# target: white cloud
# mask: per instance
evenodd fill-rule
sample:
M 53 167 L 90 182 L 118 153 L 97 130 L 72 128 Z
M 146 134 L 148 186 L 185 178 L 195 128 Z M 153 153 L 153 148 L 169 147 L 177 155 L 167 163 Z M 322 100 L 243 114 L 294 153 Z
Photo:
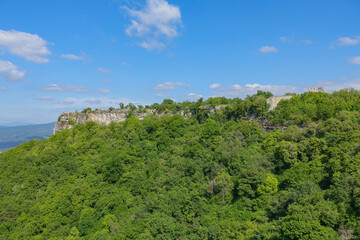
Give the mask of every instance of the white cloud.
M 166 46 L 164 43 L 163 43 L 156 40 L 147 40 L 149 41 L 144 41 L 140 43 L 139 42 L 139 46 L 141 46 L 141 47 L 146 49 L 150 51 L 153 50 L 158 49 L 156 50 L 161 50 L 167 47 Z
M 101 73 L 106 74 L 111 73 L 111 70 L 106 69 L 99 67 L 99 69 L 98 67 L 96 71 L 100 72 Z
M 349 37 L 344 37 L 338 38 L 337 43 L 340 46 L 352 46 L 356 45 L 360 43 L 360 36 L 358 36 L 353 38 Z
M 138 102 L 130 101 L 129 99 L 125 98 L 118 99 L 100 98 L 81 98 L 83 99 L 67 97 L 69 98 L 66 98 L 62 101 L 54 105 L 55 110 L 56 109 L 60 109 L 69 111 L 73 111 L 76 108 L 80 109 L 90 107 L 90 108 L 107 109 L 110 107 L 118 108 L 120 102 L 124 102 L 122 103 L 127 104 L 130 102 L 134 103 L 136 105 L 140 104 L 145 105 L 147 105 L 146 104 L 142 102 Z
M 159 38 L 164 37 L 169 39 L 178 36 L 177 26 L 181 23 L 181 13 L 179 7 L 174 5 L 169 4 L 166 0 L 146 0 L 146 5 L 143 9 L 139 10 L 135 10 L 127 8 L 129 15 L 134 18 L 131 20 L 131 24 L 126 30 L 126 34 L 130 36 L 145 37 L 148 39 L 139 45 L 149 50 L 151 50 L 165 47 L 164 43 L 161 44 L 158 40 Z
M 54 99 L 50 96 L 43 96 L 45 97 L 40 97 L 36 98 L 36 100 L 43 101 L 51 101 Z
M 195 101 L 196 101 L 202 97 L 203 97 L 202 95 L 193 93 L 190 93 L 186 95 L 185 98 L 186 100 Z
M 360 90 L 360 78 L 355 78 L 357 79 L 351 79 L 347 81 L 322 81 L 317 83 L 317 85 L 322 86 L 323 86 L 325 90 L 329 92 L 336 91 L 347 88 L 352 88 Z
M 164 98 L 171 99 L 171 96 L 166 94 L 162 94 L 160 93 L 155 95 L 157 96 L 155 97 Z
M 13 82 L 22 80 L 25 75 L 25 72 L 19 71 L 17 66 L 8 61 L 6 61 L 0 60 L 0 75 L 4 77 L 6 80 L 11 81 Z
M 126 62 L 122 62 L 121 65 L 124 66 L 130 66 L 132 65 Z
M 260 48 L 259 47 L 259 51 L 262 53 L 273 53 L 278 52 L 277 48 L 270 46 L 264 46 Z
M 101 93 L 110 93 L 110 90 L 106 89 L 104 89 L 100 88 L 99 91 Z
M 51 84 L 49 85 L 44 87 L 40 90 L 49 91 L 63 91 L 63 88 L 56 84 Z
M 155 90 L 174 90 L 176 87 L 181 86 L 189 87 L 189 85 L 185 83 L 179 82 L 163 82 L 165 83 L 160 83 L 158 84 L 154 87 L 152 88 Z
M 74 92 L 88 92 L 88 89 L 82 86 L 70 86 L 72 85 L 64 86 L 60 86 L 57 84 L 51 84 L 46 86 L 42 88 L 41 89 L 41 90 L 46 91 L 54 91 L 61 92 L 65 91 Z
M 216 89 L 221 87 L 221 84 L 217 83 L 215 83 L 211 85 L 208 87 L 211 89 Z
M 8 89 L 7 87 L 0 87 L 0 91 L 4 91 Z
M 82 56 L 78 56 L 73 54 L 63 54 L 62 53 L 61 58 L 64 58 L 70 60 L 83 60 L 83 57 Z
M 14 31 L 15 30 L 8 31 L 0 30 L 0 46 L 4 47 L 12 54 L 25 58 L 26 60 L 38 63 L 46 63 L 50 61 L 46 57 L 51 54 L 50 50 L 47 47 L 48 42 L 43 39 L 37 35 L 24 32 Z
M 349 63 L 353 64 L 358 65 L 360 64 L 360 56 L 356 56 L 358 57 L 350 57 L 349 59 Z
M 247 95 L 251 95 L 256 94 L 258 90 L 265 91 L 269 91 L 273 93 L 275 95 L 282 95 L 288 92 L 296 92 L 297 90 L 298 89 L 294 86 L 288 85 L 264 85 L 256 83 L 252 83 L 254 84 L 246 84 L 243 86 L 236 84 L 229 86 L 216 89 L 214 91 L 212 95 L 216 97 L 218 96 L 233 97 L 241 97 L 243 98 L 247 96 Z
M 304 44 L 308 44 L 308 45 L 313 43 L 312 40 L 296 40 L 294 36 L 288 37 L 286 37 L 282 36 L 281 38 L 280 36 L 280 41 L 282 41 L 284 43 L 291 43 Z

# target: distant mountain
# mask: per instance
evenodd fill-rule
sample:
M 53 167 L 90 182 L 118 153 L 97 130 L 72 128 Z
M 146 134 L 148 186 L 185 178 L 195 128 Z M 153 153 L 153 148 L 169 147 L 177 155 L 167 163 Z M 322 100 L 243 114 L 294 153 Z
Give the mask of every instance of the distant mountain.
M 52 133 L 54 128 L 55 122 L 50 123 L 33 125 L 20 126 L 12 127 L 0 126 L 0 151 L 3 151 L 13 147 L 15 147 L 22 143 L 23 143 L 35 138 L 42 139 L 48 138 Z

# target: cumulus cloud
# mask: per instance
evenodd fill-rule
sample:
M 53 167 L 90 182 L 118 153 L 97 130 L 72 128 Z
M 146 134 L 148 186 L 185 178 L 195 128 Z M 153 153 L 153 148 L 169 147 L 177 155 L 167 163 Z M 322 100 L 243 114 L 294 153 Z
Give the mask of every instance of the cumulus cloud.
M 101 73 L 106 74 L 111 73 L 111 70 L 105 69 L 101 67 L 99 67 L 99 69 L 98 67 L 96 71 L 97 71 Z
M 201 94 L 190 93 L 186 95 L 185 98 L 187 100 L 193 101 L 197 101 L 199 99 L 203 97 Z
M 221 87 L 221 84 L 217 83 L 215 83 L 211 85 L 208 87 L 211 89 L 216 89 Z
M 49 62 L 47 56 L 51 54 L 50 50 L 47 47 L 48 42 L 43 39 L 37 35 L 24 32 L 14 31 L 15 30 L 8 31 L 0 30 L 0 46 L 4 47 L 8 51 L 12 54 L 25 58 L 26 60 L 38 63 L 45 63 Z
M 165 83 L 161 83 L 157 84 L 154 88 L 153 86 L 153 90 L 173 90 L 177 87 L 182 86 L 189 87 L 189 85 L 185 83 L 181 82 L 163 82 Z
M 106 89 L 104 89 L 100 88 L 99 91 L 101 93 L 110 93 L 110 90 Z
M 43 101 L 51 101 L 54 99 L 50 96 L 42 96 L 44 97 L 40 97 L 36 98 L 36 100 Z
M 132 17 L 131 24 L 126 30 L 126 35 L 131 36 L 143 37 L 147 39 L 139 45 L 149 50 L 160 49 L 166 47 L 164 43 L 159 42 L 159 38 L 164 37 L 170 39 L 178 36 L 178 32 L 177 28 L 180 23 L 181 25 L 181 13 L 179 7 L 174 5 L 169 4 L 166 0 L 146 0 L 146 5 L 140 10 L 135 10 L 126 8 L 130 16 Z
M 73 92 L 88 92 L 88 89 L 82 86 L 75 86 L 69 85 L 65 86 L 61 86 L 57 84 L 51 84 L 46 86 L 42 88 L 41 89 L 41 90 L 46 91 L 53 91 L 62 92 L 66 91 Z
M 360 64 L 360 56 L 356 56 L 358 57 L 350 57 L 349 59 L 349 63 L 353 64 L 358 65 Z
M 239 97 L 243 98 L 247 96 L 247 95 L 251 95 L 256 94 L 258 90 L 265 91 L 269 91 L 273 93 L 275 95 L 282 95 L 288 92 L 296 92 L 297 90 L 298 89 L 294 86 L 288 85 L 264 85 L 256 83 L 252 83 L 254 84 L 247 84 L 243 85 L 235 84 L 231 86 L 222 87 L 215 89 L 212 95 L 215 97 L 221 96 L 230 97 Z
M 6 61 L 0 60 L 0 75 L 4 77 L 6 80 L 11 81 L 13 82 L 22 80 L 25 75 L 25 72 L 23 71 L 18 71 L 18 67 L 10 62 L 8 61 Z
M 264 53 L 274 53 L 278 52 L 278 49 L 274 47 L 270 46 L 264 46 L 260 48 L 259 47 L 259 52 Z

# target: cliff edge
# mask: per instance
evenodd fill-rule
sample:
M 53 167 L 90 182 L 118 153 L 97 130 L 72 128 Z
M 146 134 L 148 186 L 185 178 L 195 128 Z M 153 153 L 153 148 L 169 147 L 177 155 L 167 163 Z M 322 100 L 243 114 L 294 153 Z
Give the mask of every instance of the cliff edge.
M 116 109 L 112 110 L 98 110 L 90 112 L 74 112 L 62 113 L 59 118 L 55 125 L 54 131 L 53 132 L 54 134 L 64 129 L 68 129 L 72 128 L 75 124 L 82 124 L 90 121 L 95 122 L 101 124 L 108 125 L 112 122 L 121 122 L 126 120 L 130 113 L 135 116 L 142 120 L 144 116 L 154 114 L 156 110 L 148 109 L 141 111 L 132 111 L 128 109 L 121 109 L 117 110 Z

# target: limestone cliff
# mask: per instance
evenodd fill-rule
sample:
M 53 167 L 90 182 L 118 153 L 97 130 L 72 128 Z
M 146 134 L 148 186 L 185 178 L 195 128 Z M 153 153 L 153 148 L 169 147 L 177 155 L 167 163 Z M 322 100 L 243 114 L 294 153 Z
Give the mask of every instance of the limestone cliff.
M 112 122 L 120 122 L 125 121 L 129 114 L 130 110 L 126 109 L 120 110 L 99 110 L 85 113 L 81 112 L 80 113 L 76 112 L 62 113 L 55 125 L 54 132 L 55 133 L 64 129 L 68 129 L 72 128 L 75 124 L 80 124 L 91 121 L 101 124 L 108 125 Z M 142 120 L 145 115 L 154 114 L 155 110 L 148 109 L 141 111 L 135 111 L 131 113 Z
M 148 109 L 136 110 L 132 111 L 128 109 L 115 109 L 111 110 L 100 110 L 85 112 L 74 112 L 62 113 L 59 117 L 58 121 L 56 122 L 55 127 L 53 132 L 54 134 L 64 129 L 68 129 L 72 128 L 75 124 L 82 124 L 90 121 L 105 125 L 108 125 L 112 122 L 121 122 L 126 120 L 130 113 L 135 116 L 142 120 L 147 115 L 156 115 L 160 117 L 166 115 L 172 116 L 174 113 L 164 112 L 159 112 L 154 109 Z M 221 105 L 217 106 L 202 106 L 201 108 L 205 110 L 209 111 L 209 113 L 213 113 L 216 111 L 226 107 L 226 105 Z M 187 118 L 193 114 L 188 111 L 181 110 L 175 114 L 181 115 L 185 118 Z
M 273 96 L 267 99 L 267 104 L 271 105 L 270 106 L 269 111 L 270 111 L 276 108 L 276 107 L 281 100 L 288 100 L 292 98 L 292 95 L 287 95 L 289 96 Z

